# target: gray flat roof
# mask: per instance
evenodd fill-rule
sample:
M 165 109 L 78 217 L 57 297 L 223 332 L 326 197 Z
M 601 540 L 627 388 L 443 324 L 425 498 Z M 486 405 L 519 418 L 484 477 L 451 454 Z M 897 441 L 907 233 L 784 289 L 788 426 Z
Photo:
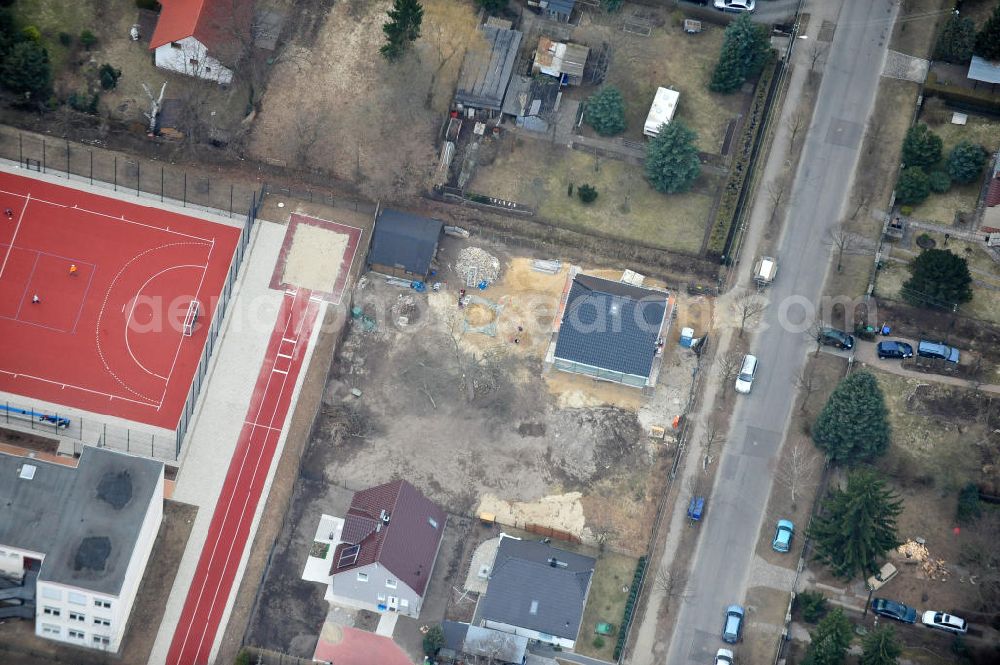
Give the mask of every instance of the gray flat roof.
M 1000 62 L 991 62 L 979 56 L 973 56 L 970 65 L 967 76 L 969 79 L 993 84 L 1000 83 Z
M 153 496 L 164 469 L 161 462 L 85 445 L 77 468 L 0 453 L 0 544 L 45 554 L 38 580 L 69 585 L 100 593 L 118 595 L 143 521 L 152 499 L 162 500 L 162 495 Z M 33 475 L 28 471 L 27 466 L 34 467 Z
M 503 537 L 500 542 L 489 580 L 486 594 L 480 601 L 479 613 L 482 618 L 573 640 L 577 638 L 596 560 L 590 557 L 558 549 L 542 542 Z
M 454 99 L 458 103 L 475 108 L 500 110 L 513 71 L 522 37 L 522 32 L 515 30 L 502 29 L 487 25 L 482 28 L 483 35 L 487 43 L 487 50 L 474 50 L 468 53 L 462 66 Z

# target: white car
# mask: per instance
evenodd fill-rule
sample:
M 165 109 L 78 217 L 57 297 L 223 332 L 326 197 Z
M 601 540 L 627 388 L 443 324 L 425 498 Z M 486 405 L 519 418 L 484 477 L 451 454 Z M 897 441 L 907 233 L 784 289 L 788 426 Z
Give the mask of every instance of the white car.
M 945 613 L 933 611 L 925 611 L 922 616 L 922 623 L 926 626 L 957 634 L 965 634 L 967 631 L 967 623 L 964 619 Z
M 755 0 L 714 0 L 714 7 L 719 10 L 733 12 L 753 12 L 755 8 Z
M 720 648 L 717 653 L 715 659 L 715 665 L 733 665 L 734 661 L 734 655 L 733 651 L 724 648 Z
M 735 382 L 735 388 L 736 392 L 744 394 L 749 394 L 751 390 L 757 367 L 757 359 L 755 356 L 748 354 L 744 358 L 738 375 Z

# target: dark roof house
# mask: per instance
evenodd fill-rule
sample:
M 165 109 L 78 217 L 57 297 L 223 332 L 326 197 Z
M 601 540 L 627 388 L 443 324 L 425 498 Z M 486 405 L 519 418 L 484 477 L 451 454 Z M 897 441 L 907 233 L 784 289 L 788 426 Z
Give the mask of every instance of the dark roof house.
M 356 492 L 346 516 L 341 537 L 342 542 L 337 546 L 332 561 L 331 576 L 347 574 L 375 563 L 386 569 L 421 597 L 426 590 L 443 534 L 447 514 L 404 479 L 391 482 Z
M 405 212 L 389 209 L 382 209 L 376 219 L 367 264 L 370 270 L 398 277 L 425 279 L 430 271 L 431 265 L 436 253 L 443 226 L 441 221 L 426 218 Z
M 540 0 L 539 4 L 551 19 L 562 22 L 568 22 L 572 13 L 576 0 Z
M 578 635 L 594 571 L 595 559 L 555 548 L 545 543 L 501 536 L 485 595 L 481 599 L 475 615 L 484 627 L 547 642 L 572 649 Z
M 665 292 L 586 275 L 577 275 L 573 280 L 562 315 L 552 361 L 555 368 L 564 371 L 583 374 L 640 388 L 655 384 L 655 361 L 660 348 L 660 343 L 670 322 L 671 299 Z
M 483 50 L 474 50 L 467 54 L 462 66 L 454 99 L 455 103 L 467 107 L 492 111 L 500 111 L 513 71 L 523 34 L 518 30 L 503 29 L 487 25 L 482 28 L 483 35 L 487 43 L 487 48 Z

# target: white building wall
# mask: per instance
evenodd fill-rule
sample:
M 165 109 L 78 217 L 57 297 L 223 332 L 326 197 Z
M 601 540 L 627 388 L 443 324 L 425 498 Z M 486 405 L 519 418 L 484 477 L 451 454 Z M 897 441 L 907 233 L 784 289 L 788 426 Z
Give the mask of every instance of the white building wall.
M 40 560 L 44 560 L 44 553 L 40 553 L 0 544 L 0 574 L 20 581 L 23 577 L 24 569 L 24 560 L 27 558 Z
M 567 650 L 572 650 L 575 645 L 575 640 L 568 639 L 546 634 L 533 630 L 487 619 L 482 622 L 484 627 L 489 628 L 516 635 L 558 646 Z
M 415 591 L 378 563 L 374 563 L 367 566 L 335 574 L 332 579 L 330 587 L 330 594 L 335 601 L 375 612 L 385 613 L 392 612 L 415 618 L 419 616 L 422 599 Z M 367 580 L 361 581 L 360 576 L 365 576 Z M 387 585 L 395 583 L 394 588 Z
M 232 70 L 224 66 L 215 58 L 209 55 L 207 47 L 192 36 L 176 42 L 172 42 L 159 47 L 154 52 L 154 60 L 157 67 L 187 75 L 214 81 L 223 85 L 231 83 L 233 74 Z
M 121 589 L 117 595 L 101 594 L 82 588 L 38 580 L 37 586 L 35 634 L 41 637 L 64 642 L 78 646 L 115 652 L 119 651 L 136 595 L 153 547 L 163 515 L 163 476 L 161 472 L 127 567 Z

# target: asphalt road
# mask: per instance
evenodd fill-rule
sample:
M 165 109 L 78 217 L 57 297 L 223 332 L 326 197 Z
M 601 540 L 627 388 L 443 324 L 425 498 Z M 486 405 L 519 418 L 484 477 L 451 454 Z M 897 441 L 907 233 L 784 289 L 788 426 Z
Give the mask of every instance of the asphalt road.
M 796 302 L 818 303 L 830 260 L 830 247 L 823 242 L 824 233 L 842 217 L 866 122 L 873 105 L 895 12 L 893 0 L 845 0 L 838 19 L 834 40 L 828 54 L 813 120 L 807 135 L 792 192 L 793 207 L 777 253 L 780 268 L 777 281 L 769 288 L 769 304 L 752 348 L 760 363 L 752 394 L 740 396 L 705 517 L 683 602 L 675 620 L 667 661 L 671 665 L 710 663 L 719 646 L 725 606 L 744 602 L 750 568 L 772 481 L 772 465 L 787 429 L 797 377 L 813 344 L 800 329 L 781 325 L 781 319 L 802 321 L 804 308 L 789 305 Z M 750 610 L 745 631 L 753 631 L 754 616 Z

